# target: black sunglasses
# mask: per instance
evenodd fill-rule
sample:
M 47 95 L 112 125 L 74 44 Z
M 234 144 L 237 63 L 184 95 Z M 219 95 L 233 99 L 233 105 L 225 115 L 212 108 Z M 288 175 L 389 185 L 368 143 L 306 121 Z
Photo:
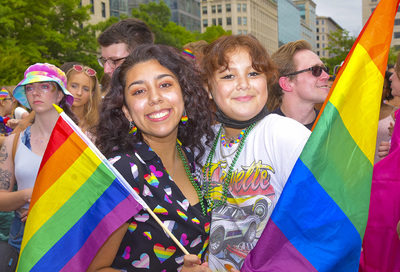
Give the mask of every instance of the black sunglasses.
M 329 68 L 327 67 L 318 66 L 314 66 L 303 70 L 298 71 L 284 75 L 282 76 L 290 76 L 298 74 L 309 71 L 311 71 L 312 75 L 316 77 L 319 77 L 322 73 L 322 71 L 325 71 L 329 76 Z

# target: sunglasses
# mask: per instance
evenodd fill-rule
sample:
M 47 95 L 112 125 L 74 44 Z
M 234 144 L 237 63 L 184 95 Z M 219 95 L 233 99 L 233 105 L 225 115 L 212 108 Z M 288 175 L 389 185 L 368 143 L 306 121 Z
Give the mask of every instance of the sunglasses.
M 322 71 L 325 71 L 328 75 L 329 73 L 329 68 L 327 67 L 318 66 L 314 66 L 303 70 L 298 71 L 284 75 L 282 76 L 290 76 L 299 74 L 304 72 L 311 71 L 312 75 L 316 77 L 319 77 L 322 73 Z
M 127 57 L 120 58 L 116 59 L 106 59 L 102 57 L 100 58 L 98 58 L 98 62 L 102 68 L 103 67 L 104 67 L 107 62 L 108 62 L 109 66 L 113 69 L 116 68 L 121 61 L 126 59 Z
M 84 69 L 84 67 L 80 65 L 73 65 L 73 69 L 78 72 L 80 72 L 85 71 L 88 76 L 94 76 L 96 75 L 96 71 L 94 69 L 90 68 Z

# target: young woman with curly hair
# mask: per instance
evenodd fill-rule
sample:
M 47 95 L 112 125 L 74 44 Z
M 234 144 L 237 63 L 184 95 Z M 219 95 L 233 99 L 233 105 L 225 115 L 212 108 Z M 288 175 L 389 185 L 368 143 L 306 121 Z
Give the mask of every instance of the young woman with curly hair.
M 203 257 L 208 243 L 209 217 L 208 210 L 195 175 L 194 153 L 203 156 L 205 149 L 202 144 L 202 138 L 212 141 L 213 135 L 211 128 L 213 118 L 208 103 L 208 96 L 192 65 L 174 48 L 162 45 L 142 45 L 135 50 L 113 74 L 110 90 L 104 98 L 101 110 L 99 124 L 96 130 L 96 143 L 98 147 L 159 217 L 167 225 L 189 253 Z M 145 211 L 141 211 L 113 233 L 97 254 L 88 271 L 94 271 L 104 268 L 111 268 L 135 271 L 146 268 L 152 271 L 177 271 L 183 264 L 184 254 L 164 232 L 160 226 Z

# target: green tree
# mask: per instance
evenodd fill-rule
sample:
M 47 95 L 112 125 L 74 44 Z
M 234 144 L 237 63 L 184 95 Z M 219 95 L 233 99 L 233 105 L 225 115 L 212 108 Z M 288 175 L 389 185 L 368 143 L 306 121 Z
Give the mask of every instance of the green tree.
M 213 25 L 208 27 L 207 27 L 205 32 L 201 34 L 200 35 L 198 39 L 200 40 L 204 40 L 210 43 L 222 36 L 227 35 L 231 35 L 231 31 L 227 31 L 222 28 L 222 26 L 217 26 Z
M 400 48 L 392 47 L 391 47 L 389 52 L 388 61 L 388 65 L 394 65 L 396 64 L 397 56 L 400 50 L 398 49 Z
M 180 48 L 188 42 L 195 41 L 195 36 L 191 32 L 180 26 L 176 25 L 176 23 L 170 21 L 171 16 L 171 12 L 169 6 L 164 3 L 164 1 L 160 1 L 160 3 L 151 2 L 147 4 L 141 4 L 138 9 L 132 9 L 132 16 L 139 19 L 143 20 L 150 28 L 155 35 L 155 44 L 164 44 Z
M 81 27 L 90 17 L 90 6 L 80 6 L 80 0 L 0 0 L 0 46 L 2 70 L 6 71 L 6 76 L 3 74 L 0 80 L 0 84 L 7 85 L 14 85 L 21 79 L 24 71 L 28 66 L 37 62 L 48 62 L 57 65 L 70 61 L 77 61 L 89 64 L 96 64 L 95 55 L 98 48 L 95 37 L 95 30 L 92 26 Z
M 201 34 L 197 32 L 191 32 L 171 21 L 170 22 L 171 16 L 170 8 L 161 0 L 159 3 L 151 2 L 147 4 L 141 4 L 138 9 L 132 9 L 132 16 L 142 20 L 148 25 L 155 35 L 155 44 L 166 44 L 181 49 L 183 45 L 200 40 L 204 40 L 210 43 L 222 35 L 230 34 L 230 32 L 226 32 L 221 26 L 215 26 L 207 27 L 206 32 Z
M 329 53 L 335 56 L 328 59 L 324 58 L 322 59 L 330 69 L 330 71 L 333 71 L 334 67 L 341 64 L 345 59 L 352 47 L 356 39 L 356 37 L 350 35 L 348 30 L 339 30 L 330 33 L 330 40 L 326 49 Z

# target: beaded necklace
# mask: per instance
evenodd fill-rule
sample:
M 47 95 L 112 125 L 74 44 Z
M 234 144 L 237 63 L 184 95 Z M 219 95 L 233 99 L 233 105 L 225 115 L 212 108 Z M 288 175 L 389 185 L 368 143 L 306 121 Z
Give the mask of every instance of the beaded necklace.
M 246 139 L 248 135 L 257 123 L 258 122 L 254 122 L 246 129 L 240 142 L 236 153 L 229 168 L 228 172 L 224 179 L 221 199 L 216 203 L 212 200 L 210 187 L 211 185 L 211 163 L 214 156 L 218 140 L 222 132 L 222 124 L 214 141 L 211 149 L 206 161 L 206 163 L 203 168 L 203 178 L 205 186 L 205 195 L 209 206 L 211 210 L 212 210 L 225 204 L 227 199 L 229 185 L 233 172 L 234 167 L 239 157 L 244 145 Z
M 184 167 L 186 173 L 191 183 L 195 189 L 198 196 L 202 211 L 203 215 L 205 216 L 207 215 L 206 208 L 206 207 L 203 200 L 203 196 L 200 188 L 196 181 L 195 181 L 188 165 L 188 163 L 181 149 L 181 147 L 178 141 L 177 140 L 176 147 L 178 152 Z
M 225 134 L 222 134 L 221 137 L 221 144 L 225 147 L 232 147 L 233 145 L 234 144 L 239 143 L 243 136 L 246 130 L 247 129 L 243 129 L 240 133 L 237 139 L 234 139 L 234 137 L 230 139 L 229 143 L 227 143 Z

